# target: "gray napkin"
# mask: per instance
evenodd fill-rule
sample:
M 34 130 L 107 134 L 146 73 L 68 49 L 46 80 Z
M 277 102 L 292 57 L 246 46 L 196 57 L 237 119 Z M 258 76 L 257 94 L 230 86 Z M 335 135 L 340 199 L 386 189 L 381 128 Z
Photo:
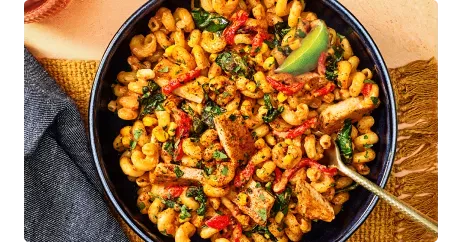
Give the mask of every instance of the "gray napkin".
M 72 100 L 65 94 L 31 54 L 25 48 L 24 53 L 24 180 L 24 236 L 26 241 L 128 241 L 115 219 L 111 214 L 103 198 L 103 189 L 98 179 L 96 169 L 89 148 L 88 141 L 80 114 Z

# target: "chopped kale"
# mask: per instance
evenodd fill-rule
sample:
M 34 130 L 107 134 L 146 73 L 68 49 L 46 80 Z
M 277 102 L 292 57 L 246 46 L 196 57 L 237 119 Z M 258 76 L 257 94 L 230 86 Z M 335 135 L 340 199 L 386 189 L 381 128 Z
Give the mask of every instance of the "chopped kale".
M 292 193 L 292 189 L 288 186 L 282 193 L 278 194 L 276 194 L 276 199 L 273 208 L 271 209 L 275 212 L 281 211 L 285 215 L 288 213 L 289 207 L 288 208 L 289 205 Z
M 174 208 L 176 204 L 176 202 L 172 200 L 164 200 L 164 204 L 168 207 L 170 208 Z
M 226 159 L 229 157 L 226 154 L 220 151 L 216 150 L 215 152 L 214 150 L 213 157 L 214 159 L 221 160 Z
M 143 87 L 143 95 L 139 98 L 139 102 L 141 107 L 140 117 L 143 117 L 144 115 L 153 113 L 156 110 L 161 110 L 159 111 L 165 110 L 162 104 L 166 98 L 160 91 L 160 87 L 153 81 L 149 81 L 148 86 Z
M 202 9 L 192 9 L 191 14 L 195 23 L 196 27 L 197 27 L 201 30 L 205 30 L 211 32 L 216 32 L 224 30 L 228 25 L 230 21 L 220 15 L 215 13 L 210 13 Z
M 283 111 L 284 111 L 284 107 L 283 106 L 277 107 L 279 108 L 274 108 L 272 104 L 270 95 L 265 93 L 264 98 L 265 105 L 268 110 L 268 111 L 262 118 L 265 123 L 269 123 L 273 121 L 279 116 L 280 116 Z
M 186 206 L 184 205 L 182 205 L 181 210 L 179 215 L 180 219 L 184 220 L 191 217 L 191 215 L 188 210 Z
M 270 232 L 267 226 L 264 226 L 256 225 L 254 228 L 248 231 L 242 232 L 248 237 L 250 237 L 252 233 L 258 233 L 262 235 L 266 238 L 272 241 L 278 241 L 276 237 Z
M 275 36 L 280 43 L 285 35 L 291 30 L 291 27 L 289 27 L 287 22 L 285 20 L 274 25 L 274 30 Z
M 331 81 L 335 81 L 337 79 L 338 73 L 337 67 L 337 63 L 342 60 L 343 56 L 343 50 L 341 47 L 337 46 L 333 46 L 334 52 L 334 54 L 327 57 L 325 65 L 326 67 L 325 75 L 327 79 Z
M 177 178 L 179 178 L 183 176 L 184 174 L 184 173 L 180 168 L 179 166 L 175 166 L 174 171 L 175 174 Z
M 205 215 L 206 211 L 206 207 L 207 197 L 204 192 L 202 188 L 198 187 L 189 187 L 186 194 L 187 197 L 194 197 L 194 199 L 200 203 L 200 206 L 196 211 L 199 216 L 201 216 Z
M 172 156 L 174 155 L 174 142 L 171 140 L 169 140 L 165 142 L 163 146 L 163 149 Z
M 210 128 L 215 128 L 215 125 L 213 119 L 216 116 L 221 114 L 225 112 L 225 110 L 223 109 L 215 103 L 212 101 L 210 100 L 206 102 L 205 107 L 201 115 L 201 120 Z
M 253 74 L 254 70 L 250 68 L 248 64 L 245 60 L 245 58 L 241 57 L 237 52 L 230 50 L 229 51 L 225 51 L 219 54 L 216 59 L 215 61 L 224 71 L 232 74 L 233 75 L 244 76 L 247 78 L 251 78 Z
M 288 46 L 281 47 L 283 46 L 279 46 L 277 47 L 279 51 L 283 53 L 285 56 L 289 56 L 292 51 L 290 47 Z
M 339 147 L 341 153 L 346 163 L 351 163 L 353 155 L 352 141 L 351 138 L 352 125 L 350 119 L 346 119 L 344 122 L 344 126 L 337 136 L 337 140 L 336 141 Z

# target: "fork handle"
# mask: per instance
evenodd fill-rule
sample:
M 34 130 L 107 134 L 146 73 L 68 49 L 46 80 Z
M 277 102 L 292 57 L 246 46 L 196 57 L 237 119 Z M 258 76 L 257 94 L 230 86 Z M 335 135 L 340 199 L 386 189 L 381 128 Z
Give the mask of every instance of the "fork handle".
M 438 233 L 437 222 L 415 209 L 398 199 L 393 195 L 383 189 L 363 176 L 352 170 L 343 164 L 342 167 L 339 167 L 339 170 L 346 175 L 368 190 L 372 192 L 387 202 L 388 204 L 397 209 L 401 212 L 409 216 L 410 218 L 424 226 L 436 234 Z

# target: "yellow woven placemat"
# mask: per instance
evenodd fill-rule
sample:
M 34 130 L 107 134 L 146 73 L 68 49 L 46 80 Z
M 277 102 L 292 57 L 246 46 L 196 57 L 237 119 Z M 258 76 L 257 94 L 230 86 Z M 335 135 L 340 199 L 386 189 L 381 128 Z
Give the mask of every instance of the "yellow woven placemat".
M 387 185 L 387 190 L 431 217 L 437 220 L 437 61 L 433 58 L 427 61 L 416 61 L 402 67 L 389 70 L 396 96 L 396 102 L 398 107 L 399 131 L 398 144 L 396 158 L 392 173 Z M 412 222 L 386 204 L 380 201 L 364 224 L 359 228 L 349 240 L 349 242 L 380 241 L 435 241 L 436 237 L 418 225 Z M 88 102 L 91 88 L 98 65 L 98 61 L 84 61 L 45 59 L 38 60 L 69 96 L 75 101 L 87 126 Z M 131 241 L 142 241 L 122 220 L 119 216 L 115 213 L 124 231 Z

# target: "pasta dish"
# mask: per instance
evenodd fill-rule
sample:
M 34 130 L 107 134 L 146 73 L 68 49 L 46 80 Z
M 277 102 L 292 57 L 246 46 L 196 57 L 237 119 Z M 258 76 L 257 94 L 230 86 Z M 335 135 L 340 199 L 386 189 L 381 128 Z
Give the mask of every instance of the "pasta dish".
M 358 185 L 336 169 L 320 162 L 325 150 L 337 143 L 344 162 L 364 176 L 370 173 L 367 163 L 375 159 L 374 144 L 378 142 L 378 135 L 371 130 L 375 120 L 370 114 L 379 104 L 379 89 L 369 68 L 359 69 L 359 59 L 353 52 L 348 39 L 331 28 L 313 12 L 305 11 L 305 1 L 269 0 L 192 0 L 191 9 L 179 8 L 172 10 L 162 7 L 155 12 L 147 24 L 147 33 L 132 36 L 129 46 L 132 54 L 127 58 L 128 67 L 118 74 L 112 89 L 115 98 L 109 102 L 108 109 L 121 119 L 131 121 L 129 126 L 122 127 L 113 142 L 114 149 L 121 154 L 119 161 L 122 172 L 138 186 L 136 204 L 142 214 L 146 214 L 162 234 L 172 237 L 178 242 L 188 241 L 196 233 L 202 238 L 218 242 L 259 241 L 301 241 L 303 234 L 311 232 L 312 224 L 320 221 L 331 222 L 349 199 L 349 192 Z

